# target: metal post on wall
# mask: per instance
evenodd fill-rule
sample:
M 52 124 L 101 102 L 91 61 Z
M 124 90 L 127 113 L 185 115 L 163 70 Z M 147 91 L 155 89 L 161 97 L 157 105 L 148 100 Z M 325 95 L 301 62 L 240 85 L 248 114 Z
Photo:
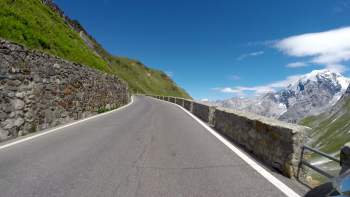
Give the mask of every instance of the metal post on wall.
M 340 157 L 340 161 L 341 169 L 340 174 L 342 174 L 348 170 L 349 168 L 350 170 L 350 142 L 346 143 L 341 149 Z

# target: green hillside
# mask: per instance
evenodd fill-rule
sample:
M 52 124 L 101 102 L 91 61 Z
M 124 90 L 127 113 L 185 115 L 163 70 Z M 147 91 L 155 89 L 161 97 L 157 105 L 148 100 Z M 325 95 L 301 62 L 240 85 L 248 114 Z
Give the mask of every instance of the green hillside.
M 37 49 L 70 61 L 79 63 L 119 77 L 128 82 L 132 93 L 143 93 L 191 98 L 185 90 L 180 88 L 167 76 L 161 71 L 150 69 L 137 60 L 121 57 L 114 56 L 110 54 L 105 50 L 93 39 L 94 44 L 100 51 L 104 59 L 96 55 L 84 42 L 77 32 L 69 28 L 67 24 L 63 21 L 61 17 L 55 13 L 48 7 L 42 4 L 40 0 L 0 0 L 0 37 L 12 41 L 22 44 L 31 49 Z
M 325 112 L 317 116 L 311 116 L 304 119 L 299 122 L 300 126 L 301 125 L 307 126 L 312 128 L 314 132 L 312 138 L 316 141 L 313 143 L 313 147 L 321 151 L 334 156 L 339 157 L 341 147 L 346 143 L 350 141 L 350 95 L 348 97 L 342 100 L 332 107 Z M 338 175 L 340 167 L 338 163 L 329 161 L 329 160 L 316 154 L 312 154 L 311 163 L 317 164 L 317 166 L 334 175 Z M 324 180 L 323 176 L 316 174 L 312 177 L 319 177 L 319 179 Z

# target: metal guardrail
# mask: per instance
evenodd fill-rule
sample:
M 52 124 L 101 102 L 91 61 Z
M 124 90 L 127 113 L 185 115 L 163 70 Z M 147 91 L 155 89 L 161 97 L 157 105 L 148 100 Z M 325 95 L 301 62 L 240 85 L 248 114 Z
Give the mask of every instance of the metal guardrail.
M 340 159 L 337 158 L 320 151 L 317 150 L 308 146 L 303 146 L 303 150 L 302 150 L 304 153 L 304 149 L 307 149 L 311 151 L 321 155 L 330 159 L 336 162 L 340 163 Z M 326 172 L 312 165 L 306 161 L 302 159 L 301 162 L 303 164 L 318 172 L 323 175 L 331 179 L 335 177 Z

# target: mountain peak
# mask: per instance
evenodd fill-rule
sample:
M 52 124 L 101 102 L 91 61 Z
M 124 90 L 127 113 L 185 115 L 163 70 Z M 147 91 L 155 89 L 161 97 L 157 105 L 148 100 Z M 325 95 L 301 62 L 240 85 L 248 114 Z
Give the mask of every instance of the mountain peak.
M 331 78 L 333 76 L 338 76 L 337 74 L 333 73 L 328 70 L 313 70 L 312 72 L 305 75 L 304 75 L 300 78 L 301 82 L 307 82 L 308 80 L 312 81 L 316 81 L 321 78 Z
M 301 91 L 302 91 L 304 86 L 308 84 L 313 82 L 321 84 L 326 83 L 335 87 L 339 87 L 341 89 L 341 93 L 345 91 L 349 85 L 350 80 L 343 76 L 339 73 L 335 73 L 331 72 L 328 70 L 314 70 L 310 73 L 306 74 L 302 76 L 295 82 L 289 85 L 286 89 L 287 90 L 293 91 L 297 94 Z
M 247 112 L 265 116 L 288 122 L 292 122 L 295 123 L 307 116 L 320 114 L 338 102 L 341 97 L 346 91 L 349 85 L 350 80 L 338 73 L 334 73 L 327 70 L 315 70 L 310 73 L 303 75 L 296 81 L 288 86 L 287 88 L 275 93 L 267 93 L 255 98 L 237 98 L 237 97 L 225 100 L 217 101 L 213 101 L 218 107 L 231 108 Z

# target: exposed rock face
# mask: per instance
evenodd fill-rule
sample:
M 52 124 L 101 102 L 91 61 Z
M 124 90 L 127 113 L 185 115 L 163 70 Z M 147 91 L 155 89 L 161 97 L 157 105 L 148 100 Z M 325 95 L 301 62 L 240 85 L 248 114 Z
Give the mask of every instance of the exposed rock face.
M 16 137 L 20 134 L 27 133 L 33 125 L 37 125 L 37 130 L 41 130 L 97 114 L 98 108 L 109 108 L 126 104 L 130 101 L 129 88 L 128 84 L 124 81 L 115 76 L 111 75 L 77 64 L 69 62 L 39 51 L 29 50 L 26 47 L 0 39 L 0 142 Z
M 339 100 L 338 102 L 346 98 L 350 95 L 350 84 L 342 96 Z
M 349 80 L 341 75 L 323 70 L 315 71 L 303 76 L 297 81 L 287 87 L 287 88 L 276 93 L 268 93 L 255 98 L 237 98 L 237 97 L 229 99 L 216 101 L 202 100 L 203 103 L 207 103 L 219 106 L 219 107 L 230 108 L 239 110 L 280 120 L 287 122 L 296 123 L 307 116 L 320 114 L 331 107 L 339 100 L 346 90 L 349 85 Z
M 68 26 L 79 34 L 84 41 L 94 53 L 105 60 L 98 48 L 95 46 L 93 42 L 94 38 L 86 32 L 86 31 L 80 23 L 76 20 L 72 20 L 66 15 L 64 15 L 64 12 L 51 0 L 41 0 L 42 4 L 46 5 L 47 6 L 54 12 L 59 15 Z

